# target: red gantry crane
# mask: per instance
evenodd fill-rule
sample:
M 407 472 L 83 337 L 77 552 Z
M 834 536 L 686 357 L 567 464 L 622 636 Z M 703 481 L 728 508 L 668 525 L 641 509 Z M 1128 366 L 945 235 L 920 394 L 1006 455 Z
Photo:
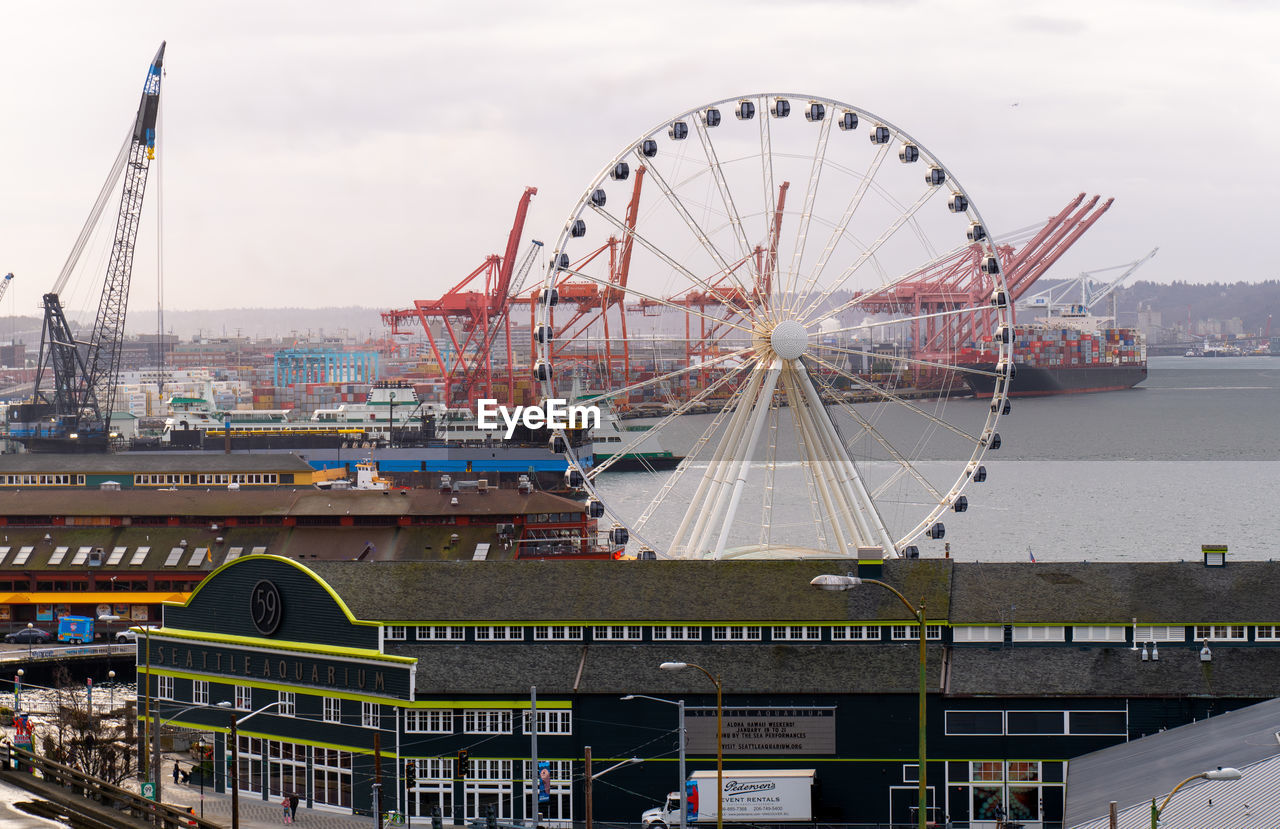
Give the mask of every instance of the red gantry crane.
M 438 299 L 414 301 L 414 308 L 384 312 L 381 317 L 394 335 L 414 334 L 410 327 L 415 320 L 426 334 L 434 359 L 443 379 L 446 403 L 450 406 L 468 406 L 482 398 L 508 399 L 515 386 L 515 365 L 509 313 L 512 300 L 542 243 L 534 241 L 517 276 L 516 259 L 531 198 L 537 193 L 536 187 L 527 187 L 520 199 L 504 253 L 489 255 L 481 265 Z M 498 377 L 507 379 L 504 388 L 494 382 L 493 349 L 505 345 L 505 371 L 499 366 Z

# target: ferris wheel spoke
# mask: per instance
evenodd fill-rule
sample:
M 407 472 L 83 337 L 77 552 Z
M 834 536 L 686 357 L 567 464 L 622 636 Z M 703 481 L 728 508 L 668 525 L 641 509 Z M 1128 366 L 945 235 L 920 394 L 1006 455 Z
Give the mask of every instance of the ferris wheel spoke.
M 935 498 L 940 500 L 945 497 L 910 460 L 899 451 L 877 428 L 859 412 L 843 400 L 836 389 L 819 375 L 817 379 L 830 399 L 859 425 L 864 433 L 868 434 L 899 466 L 890 479 L 895 479 L 902 472 L 911 475 L 928 492 Z M 873 499 L 887 490 L 887 482 L 872 492 Z M 854 440 L 846 442 L 846 452 Z
M 651 164 L 647 168 L 649 177 L 655 181 L 669 204 L 686 225 L 691 233 L 704 250 L 718 265 L 720 272 L 735 282 L 743 294 L 746 301 L 750 302 L 751 291 L 737 276 L 735 267 L 731 267 L 723 254 L 697 222 L 657 167 Z M 663 258 L 679 270 L 685 271 L 664 254 L 660 253 L 652 247 L 653 252 Z M 629 229 L 621 228 L 640 241 L 640 237 Z M 610 215 L 608 219 L 618 225 L 618 221 Z M 693 279 L 693 274 L 686 271 L 686 275 Z M 708 290 L 713 290 L 710 286 L 703 283 Z M 643 163 L 643 157 L 638 155 L 639 160 Z
M 848 202 L 841 217 L 832 229 L 823 252 L 798 295 L 807 296 L 819 279 L 839 242 L 844 236 L 852 218 L 861 204 L 874 178 L 888 153 L 888 143 L 880 146 L 867 169 L 859 178 L 859 182 Z
M 587 477 L 593 479 L 611 467 L 617 460 L 629 454 L 652 434 L 660 431 L 666 426 L 688 412 L 715 392 L 727 385 L 730 381 L 744 366 L 739 366 L 723 375 L 694 396 L 678 406 L 675 410 L 665 416 L 658 422 L 616 452 L 607 460 L 592 468 Z
M 769 435 L 764 473 L 765 477 L 762 495 L 762 521 L 759 542 L 762 547 L 772 542 L 773 500 L 777 469 L 777 456 L 779 413 L 779 407 L 776 396 L 770 400 L 768 431 Z
M 716 324 L 722 324 L 736 329 L 750 335 L 754 334 L 753 330 L 733 323 L 724 318 L 711 316 L 703 312 L 697 311 L 691 305 L 678 303 L 643 292 L 631 286 L 620 288 L 611 284 L 608 280 L 597 277 L 585 272 L 565 268 L 560 271 L 569 273 L 600 285 L 612 287 L 622 292 L 629 297 L 633 297 L 686 314 L 701 318 Z
M 905 323 L 958 316 L 975 315 L 978 309 L 966 306 L 924 314 L 891 318 L 887 320 L 868 321 L 855 326 L 833 329 L 826 329 L 821 332 L 823 336 L 829 336 L 835 334 L 853 332 L 874 328 L 891 327 Z
M 938 193 L 945 189 L 940 187 L 930 187 L 923 192 L 912 205 L 888 226 L 877 239 L 870 244 L 853 263 L 815 298 L 810 302 L 798 316 L 798 320 L 805 321 L 815 311 L 836 291 L 841 290 L 851 277 L 919 211 L 926 204 Z M 797 307 L 807 299 L 808 295 L 798 298 Z
M 823 118 L 820 125 L 816 149 L 814 153 L 804 200 L 798 223 L 791 264 L 788 270 L 785 294 L 788 298 L 793 296 L 799 276 L 810 224 L 812 217 L 819 184 L 826 156 L 832 118 Z
M 674 378 L 694 372 L 702 371 L 711 366 L 737 358 L 744 358 L 753 351 L 753 347 L 745 347 L 707 359 L 701 363 L 678 369 L 630 384 L 624 387 L 591 395 L 589 402 L 598 401 L 607 401 L 645 389 L 659 386 Z
M 996 372 L 969 366 L 927 360 L 899 355 L 878 353 L 878 352 L 844 348 L 830 345 L 823 345 L 821 350 L 834 352 L 847 355 L 868 357 L 878 361 L 882 360 L 888 362 L 918 367 L 935 368 L 969 375 L 995 377 L 1001 376 Z
M 738 243 L 740 259 L 751 262 L 751 246 L 746 236 L 742 221 L 735 204 L 717 153 L 708 133 L 706 125 L 701 118 L 696 118 L 695 124 L 702 147 L 705 154 L 731 226 L 735 239 Z
M 811 360 L 843 378 L 885 400 L 896 404 L 920 416 L 933 424 L 949 431 L 975 445 L 981 445 L 982 439 L 963 430 L 912 403 L 905 398 L 885 388 L 869 382 L 821 358 L 810 355 Z

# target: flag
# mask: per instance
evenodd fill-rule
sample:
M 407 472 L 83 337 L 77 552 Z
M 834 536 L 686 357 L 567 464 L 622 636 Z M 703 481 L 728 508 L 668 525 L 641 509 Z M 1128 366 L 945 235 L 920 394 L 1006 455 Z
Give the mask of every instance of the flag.
M 1036 559 L 1030 547 L 1028 547 L 1028 553 L 1031 563 L 1036 563 Z

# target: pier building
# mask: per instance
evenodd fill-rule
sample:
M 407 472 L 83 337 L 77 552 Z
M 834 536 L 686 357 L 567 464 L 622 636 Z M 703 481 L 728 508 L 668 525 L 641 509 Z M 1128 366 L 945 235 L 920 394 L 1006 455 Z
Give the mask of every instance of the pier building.
M 214 734 L 218 752 L 228 751 L 229 714 L 215 703 L 230 701 L 238 718 L 262 710 L 238 732 L 240 787 L 264 800 L 296 789 L 308 803 L 369 814 L 374 779 L 383 781 L 382 807 L 424 817 L 436 808 L 459 823 L 495 812 L 499 820 L 528 818 L 540 807 L 544 825 L 566 824 L 586 814 L 583 763 L 589 749 L 598 769 L 639 756 L 596 784 L 595 819 L 630 823 L 677 787 L 676 710 L 630 694 L 685 702 L 689 772 L 715 769 L 717 689 L 697 671 L 659 671 L 664 661 L 700 665 L 721 681 L 725 769 L 816 769 L 813 817 L 821 822 L 913 824 L 917 790 L 918 626 L 897 597 L 868 583 L 843 594 L 815 590 L 809 581 L 856 566 L 858 576 L 883 580 L 926 608 L 927 786 L 931 820 L 957 827 L 992 829 L 1002 813 L 1032 829 L 1060 828 L 1070 758 L 1270 698 L 1280 678 L 1280 625 L 1276 622 L 1280 569 L 1270 562 L 1230 562 L 1218 554 L 1196 563 L 963 563 L 945 559 L 866 561 L 417 562 L 300 560 L 271 555 L 242 557 L 218 567 L 187 599 L 165 605 L 164 625 L 139 652 L 140 684 L 162 719 L 193 705 L 179 720 Z M 536 808 L 534 760 L 549 764 L 549 797 Z

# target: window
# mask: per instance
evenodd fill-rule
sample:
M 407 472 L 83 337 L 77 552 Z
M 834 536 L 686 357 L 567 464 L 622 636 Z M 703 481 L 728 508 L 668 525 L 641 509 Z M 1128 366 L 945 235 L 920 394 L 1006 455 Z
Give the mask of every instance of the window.
M 572 735 L 572 716 L 570 710 L 539 710 L 537 713 L 538 735 Z M 525 711 L 522 716 L 522 731 L 526 734 L 530 733 L 529 722 L 529 712 Z
M 919 632 L 918 625 L 892 625 L 891 638 L 894 640 L 901 640 L 918 641 L 919 637 Z M 941 640 L 942 636 L 942 625 L 926 625 L 926 640 Z
M 341 723 L 341 701 L 336 698 L 331 698 L 325 697 L 323 700 L 323 720 L 326 722 L 337 723 Z
M 880 627 L 873 625 L 837 625 L 832 628 L 832 641 L 861 641 L 870 640 L 879 641 L 881 637 Z
M 1002 735 L 1004 731 L 1004 711 L 947 711 L 945 715 L 945 732 L 949 735 Z
M 959 626 L 953 627 L 953 641 L 957 643 L 964 642 L 995 642 L 999 643 L 1004 641 L 1004 628 L 1001 624 L 992 626 Z
M 1195 640 L 1243 640 L 1247 639 L 1246 627 L 1242 625 L 1195 625 Z
M 405 731 L 410 732 L 445 734 L 453 733 L 453 714 L 452 710 L 427 709 L 407 709 L 405 713 Z
M 296 694 L 292 692 L 288 692 L 280 691 L 279 696 L 278 714 L 288 716 L 292 716 L 296 714 Z
M 583 628 L 579 626 L 534 626 L 534 639 L 540 641 L 580 641 L 583 637 Z
M 1001 781 L 1004 779 L 1003 770 L 1003 763 L 999 761 L 983 761 L 971 763 L 971 774 L 970 779 L 973 781 Z
M 820 641 L 822 637 L 822 629 L 817 626 L 773 626 L 771 635 L 773 640 L 778 641 Z
M 1069 733 L 1073 735 L 1099 735 L 1122 736 L 1127 735 L 1127 718 L 1126 711 L 1076 711 L 1068 712 L 1069 724 Z
M 362 702 L 361 707 L 361 725 L 365 728 L 380 728 L 379 704 L 370 702 Z
M 712 631 L 712 641 L 757 641 L 761 639 L 762 628 L 758 626 L 713 626 Z
M 1186 640 L 1186 631 L 1184 626 L 1158 625 L 1140 625 L 1135 628 L 1135 642 L 1181 642 Z
M 1065 626 L 1013 626 L 1013 641 L 1018 642 L 1065 642 Z
M 193 680 L 192 702 L 200 704 L 209 704 L 209 682 L 201 680 Z
M 235 699 L 234 704 L 236 709 L 248 710 L 252 708 L 251 699 L 251 688 L 247 686 L 236 685 L 234 689 L 235 691 Z
M 460 641 L 465 639 L 465 628 L 455 626 L 417 626 L 416 631 L 416 638 L 420 641 Z
M 157 677 L 157 698 L 161 699 L 170 700 L 174 699 L 174 677 L 166 676 L 161 675 Z
M 1085 626 L 1077 625 L 1072 628 L 1074 642 L 1126 642 L 1126 626 Z
M 702 641 L 702 628 L 693 626 L 653 626 L 652 634 L 654 641 Z
M 389 641 L 407 640 L 407 630 L 406 626 L 385 626 L 385 639 Z
M 642 639 L 642 627 L 637 625 L 613 625 L 611 626 L 594 626 L 593 631 L 593 638 L 597 640 L 632 641 Z
M 1065 711 L 1014 711 L 1007 711 L 1007 733 L 1011 735 L 1061 735 L 1065 733 Z
M 476 641 L 522 641 L 524 637 L 524 631 L 522 627 L 514 626 L 479 626 L 475 628 Z
M 465 710 L 464 715 L 464 733 L 471 734 L 512 734 L 512 710 Z
M 1275 640 L 1280 639 L 1280 625 L 1260 625 L 1256 627 L 1256 640 Z

